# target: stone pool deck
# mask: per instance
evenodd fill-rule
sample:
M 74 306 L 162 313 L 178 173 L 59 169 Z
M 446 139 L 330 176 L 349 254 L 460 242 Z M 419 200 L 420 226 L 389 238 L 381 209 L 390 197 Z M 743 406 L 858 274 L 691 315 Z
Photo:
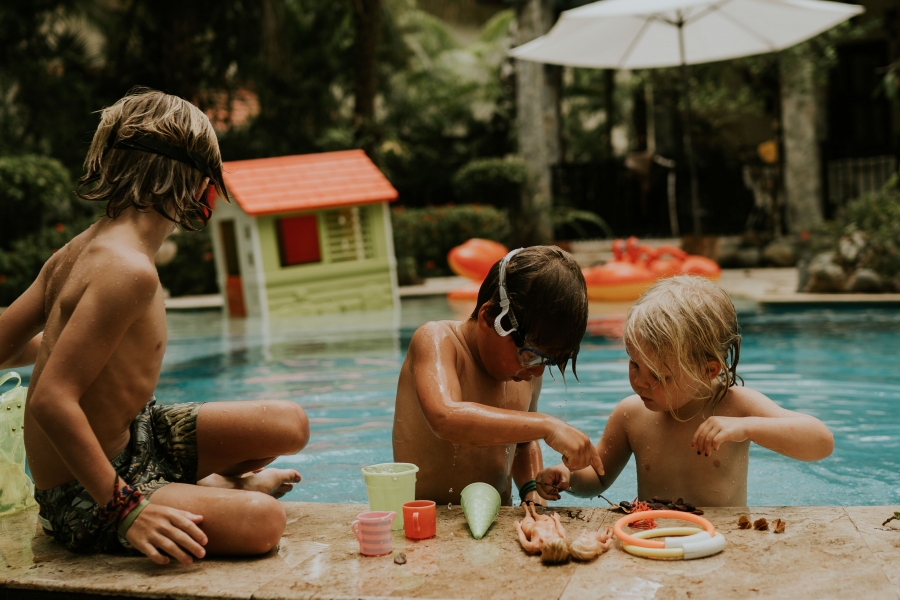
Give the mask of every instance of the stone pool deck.
M 278 550 L 259 558 L 207 559 L 188 567 L 175 564 L 160 567 L 141 557 L 78 556 L 61 549 L 37 528 L 35 509 L 0 519 L 0 550 L 5 564 L 0 571 L 0 598 L 86 597 L 284 599 L 294 598 L 332 600 L 380 598 L 608 599 L 835 598 L 900 599 L 900 523 L 881 524 L 899 507 L 768 507 L 707 509 L 706 515 L 728 541 L 723 554 L 692 561 L 654 561 L 628 556 L 617 544 L 594 562 L 545 567 L 537 557 L 526 555 L 518 544 L 513 524 L 522 510 L 505 507 L 485 538 L 477 542 L 469 534 L 460 507 L 438 509 L 437 537 L 422 541 L 407 541 L 401 531 L 394 533 L 394 554 L 381 557 L 361 557 L 349 524 L 365 505 L 306 503 L 285 503 L 289 523 Z M 619 515 L 603 508 L 556 508 L 570 536 L 612 524 Z M 738 529 L 735 521 L 743 514 L 788 522 L 783 534 Z M 405 551 L 407 564 L 396 564 L 393 557 Z

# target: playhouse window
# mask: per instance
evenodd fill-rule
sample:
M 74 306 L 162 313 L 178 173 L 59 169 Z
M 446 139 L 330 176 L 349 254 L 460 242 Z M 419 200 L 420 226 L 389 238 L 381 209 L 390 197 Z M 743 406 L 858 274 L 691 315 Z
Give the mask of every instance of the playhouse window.
M 277 226 L 281 265 L 283 267 L 317 262 L 321 262 L 321 252 L 316 215 L 306 215 L 277 219 Z
M 330 262 L 356 261 L 374 258 L 375 254 L 374 245 L 369 225 L 368 212 L 364 207 L 354 207 L 350 208 L 327 211 L 323 213 L 324 221 L 324 227 L 327 233 L 327 240 L 328 254 Z

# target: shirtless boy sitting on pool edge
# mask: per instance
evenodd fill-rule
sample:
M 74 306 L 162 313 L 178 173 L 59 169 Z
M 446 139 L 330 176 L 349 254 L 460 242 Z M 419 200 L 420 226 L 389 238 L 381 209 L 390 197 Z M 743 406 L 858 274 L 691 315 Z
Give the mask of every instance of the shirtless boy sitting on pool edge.
M 160 372 L 167 336 L 163 295 L 153 259 L 165 238 L 178 226 L 192 231 L 210 215 L 205 199 L 211 181 L 227 197 L 222 180 L 221 159 L 215 134 L 205 114 L 183 99 L 150 90 L 136 90 L 103 112 L 87 157 L 85 182 L 97 182 L 82 198 L 106 201 L 106 215 L 51 257 L 29 289 L 0 316 L 0 369 L 35 363 L 25 411 L 25 443 L 43 530 L 72 551 L 120 553 L 133 547 L 161 565 L 173 558 L 185 564 L 210 554 L 260 554 L 277 545 L 285 528 L 285 512 L 272 494 L 282 494 L 301 478 L 295 470 L 260 469 L 279 455 L 298 452 L 308 442 L 308 420 L 300 407 L 281 401 L 194 403 L 170 406 L 157 406 L 152 397 Z
M 513 251 L 492 267 L 479 292 L 476 307 L 468 321 L 429 322 L 419 328 L 413 336 L 399 379 L 393 430 L 393 460 L 418 465 L 416 497 L 443 503 L 459 503 L 461 489 L 473 482 L 486 482 L 496 487 L 505 505 L 512 503 L 511 475 L 524 500 L 541 501 L 530 482 L 542 467 L 539 439 L 562 454 L 564 461 L 572 470 L 591 466 L 603 473 L 599 458 L 587 436 L 556 418 L 536 412 L 544 368 L 553 365 L 563 371 L 570 358 L 574 363 L 587 323 L 586 283 L 572 256 L 556 247 L 538 246 Z

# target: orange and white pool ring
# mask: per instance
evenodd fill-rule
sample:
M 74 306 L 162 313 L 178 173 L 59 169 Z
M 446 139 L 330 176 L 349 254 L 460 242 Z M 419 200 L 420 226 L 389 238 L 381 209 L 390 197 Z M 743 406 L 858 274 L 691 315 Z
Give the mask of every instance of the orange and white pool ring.
M 686 560 L 710 556 L 721 552 L 726 544 L 725 539 L 707 519 L 694 514 L 671 510 L 656 510 L 632 513 L 619 519 L 614 526 L 614 533 L 621 542 L 625 551 L 633 555 L 652 559 L 673 560 L 681 559 Z M 700 525 L 704 528 L 678 527 L 647 530 L 634 534 L 625 533 L 623 527 L 630 523 L 647 518 L 652 519 L 673 519 L 687 521 Z M 664 536 L 664 540 L 651 539 Z

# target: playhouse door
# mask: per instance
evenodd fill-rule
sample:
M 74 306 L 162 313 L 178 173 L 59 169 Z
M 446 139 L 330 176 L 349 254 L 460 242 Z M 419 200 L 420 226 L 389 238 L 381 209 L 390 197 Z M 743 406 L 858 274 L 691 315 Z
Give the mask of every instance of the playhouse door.
M 225 262 L 226 271 L 225 284 L 225 295 L 228 314 L 232 317 L 247 317 L 247 312 L 244 297 L 238 252 L 235 224 L 234 220 L 225 220 L 220 222 L 220 234 Z

